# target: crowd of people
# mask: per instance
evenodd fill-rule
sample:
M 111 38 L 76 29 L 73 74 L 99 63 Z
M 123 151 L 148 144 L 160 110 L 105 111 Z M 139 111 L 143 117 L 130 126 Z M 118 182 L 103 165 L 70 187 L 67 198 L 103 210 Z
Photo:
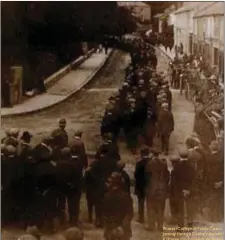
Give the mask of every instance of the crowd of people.
M 1 141 L 2 171 L 2 222 L 4 226 L 13 222 L 22 222 L 24 227 L 35 226 L 43 232 L 49 230 L 54 231 L 58 230 L 55 219 L 59 220 L 61 228 L 67 226 L 65 213 L 68 211 L 70 226 L 80 226 L 80 203 L 83 190 L 86 196 L 89 222 L 94 222 L 96 227 L 104 229 L 104 236 L 106 240 L 127 240 L 132 238 L 131 222 L 134 215 L 134 207 L 131 189 L 131 180 L 125 169 L 126 163 L 122 160 L 118 146 L 118 141 L 122 131 L 125 136 L 128 148 L 134 153 L 140 151 L 140 158 L 135 167 L 134 177 L 135 181 L 135 194 L 138 200 L 138 211 L 139 221 L 147 224 L 150 231 L 162 231 L 163 227 L 165 204 L 166 199 L 170 198 L 170 208 L 174 223 L 181 228 L 187 225 L 192 228 L 197 213 L 202 212 L 205 207 L 209 207 L 211 220 L 218 221 L 223 220 L 223 142 L 213 141 L 208 148 L 203 147 L 197 134 L 193 133 L 179 149 L 179 154 L 168 157 L 170 136 L 174 129 L 174 120 L 172 112 L 172 98 L 167 77 L 163 72 L 157 73 L 157 58 L 154 48 L 142 39 L 136 40 L 126 40 L 125 44 L 130 53 L 131 61 L 125 72 L 125 80 L 117 94 L 109 98 L 101 126 L 102 141 L 96 153 L 93 161 L 89 161 L 86 153 L 81 131 L 77 131 L 72 139 L 69 139 L 66 130 L 66 119 L 60 119 L 58 128 L 52 132 L 50 136 L 44 137 L 41 143 L 33 148 L 30 144 L 33 136 L 28 132 L 23 132 L 19 140 L 19 129 L 11 129 L 6 132 L 6 137 Z M 66 240 L 82 240 L 83 233 L 76 228 L 70 231 L 76 233 L 66 236 Z M 167 164 L 169 159 L 174 167 L 170 173 Z M 159 138 L 160 146 L 155 146 L 154 139 Z M 145 201 L 148 218 L 144 219 L 145 207 Z M 187 221 L 185 221 L 185 210 L 184 205 L 186 205 Z M 27 231 L 28 235 L 33 233 Z
M 176 55 L 174 59 L 170 63 L 169 69 L 171 77 L 171 85 L 173 88 L 180 89 L 180 93 L 182 94 L 184 89 L 186 90 L 185 92 L 186 98 L 191 97 L 197 102 L 201 102 L 205 104 L 210 101 L 213 97 L 220 94 L 221 90 L 219 84 L 219 76 L 215 69 L 211 69 L 201 55 L 189 55 L 183 52 L 183 48 L 181 43 L 181 46 L 175 48 Z

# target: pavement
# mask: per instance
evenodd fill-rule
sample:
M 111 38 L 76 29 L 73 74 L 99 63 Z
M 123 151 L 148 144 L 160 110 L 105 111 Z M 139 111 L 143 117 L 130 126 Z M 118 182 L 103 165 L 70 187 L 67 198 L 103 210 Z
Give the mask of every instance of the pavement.
M 165 47 L 161 45 L 160 47 L 159 45 L 159 49 L 166 55 L 167 55 L 167 57 L 171 58 L 169 59 L 174 59 L 175 55 L 174 47 L 171 51 L 169 50 L 171 49 L 167 48 L 167 51 Z
M 104 53 L 94 53 L 85 61 L 75 69 L 73 69 L 64 76 L 59 80 L 47 89 L 47 93 L 41 94 L 24 101 L 20 104 L 16 105 L 11 108 L 1 108 L 1 116 L 4 117 L 20 115 L 36 112 L 46 109 L 60 103 L 65 100 L 78 91 L 93 78 L 96 74 L 106 62 L 112 52 L 111 48 L 107 55 Z

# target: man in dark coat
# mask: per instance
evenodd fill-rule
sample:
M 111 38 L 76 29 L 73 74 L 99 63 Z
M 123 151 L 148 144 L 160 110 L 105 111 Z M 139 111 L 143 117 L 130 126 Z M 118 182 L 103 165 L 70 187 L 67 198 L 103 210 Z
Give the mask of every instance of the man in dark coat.
M 20 196 L 21 214 L 21 218 L 26 226 L 30 226 L 34 224 L 34 219 L 35 213 L 33 204 L 35 200 L 35 194 L 36 194 L 35 190 L 36 184 L 35 171 L 35 167 L 36 167 L 33 154 L 33 150 L 30 144 L 32 136 L 29 132 L 25 131 L 22 135 L 21 138 L 21 142 L 18 148 L 18 155 L 20 163 L 20 187 L 19 185 L 20 192 Z
M 85 148 L 85 145 L 82 139 L 82 134 L 84 134 L 80 131 L 76 131 L 72 140 L 69 144 L 70 147 L 72 152 L 72 155 L 77 155 L 78 157 L 81 162 L 81 166 L 82 172 L 88 165 L 88 161 Z
M 220 151 L 218 142 L 216 141 L 212 141 L 210 145 L 211 155 L 210 153 L 209 160 L 209 165 L 210 179 L 209 179 L 211 199 L 210 204 L 211 216 L 211 220 L 215 222 L 219 222 L 223 220 L 224 198 L 224 190 L 223 192 L 224 186 L 224 163 L 223 156 Z
M 56 168 L 57 174 L 57 182 L 59 194 L 58 195 L 58 210 L 60 218 L 60 219 L 63 223 L 65 219 L 65 211 L 66 197 L 67 199 L 68 204 L 69 220 L 70 224 L 78 225 L 77 224 L 78 222 L 79 212 L 80 192 L 81 186 L 78 185 L 80 184 L 79 177 L 79 167 L 77 163 L 72 157 L 71 149 L 68 147 L 64 147 L 66 148 L 61 149 L 61 160 L 57 162 Z M 79 195 L 79 197 L 76 196 Z
M 32 136 L 28 131 L 24 131 L 22 135 L 20 139 L 21 139 L 21 141 L 18 147 L 18 156 L 19 156 L 21 160 L 28 162 L 29 162 L 29 156 L 31 160 L 32 157 L 30 155 L 30 153 L 32 149 L 31 145 L 30 144 L 32 137 Z
M 174 155 L 170 157 L 170 160 L 172 164 L 173 168 L 170 175 L 170 190 L 169 195 L 170 209 L 173 220 L 173 221 L 177 221 L 179 212 L 178 211 L 178 204 L 179 198 L 177 198 L 177 191 L 178 191 L 176 187 L 177 185 L 177 175 L 179 174 L 178 169 L 178 165 L 180 161 L 180 160 L 179 156 Z
M 174 175 L 174 188 L 176 188 L 176 192 L 174 193 L 174 197 L 179 200 L 176 202 L 178 210 L 177 222 L 180 227 L 184 227 L 184 207 L 186 204 L 187 214 L 187 223 L 189 227 L 193 227 L 193 223 L 195 212 L 196 211 L 194 197 L 195 199 L 195 192 L 193 184 L 195 180 L 195 176 L 196 176 L 195 170 L 188 160 L 188 150 L 186 146 L 182 146 L 179 151 L 180 157 L 180 161 L 178 165 L 177 166 L 177 173 L 175 177 Z
M 140 161 L 137 162 L 136 165 L 134 176 L 135 180 L 135 194 L 137 195 L 138 199 L 138 208 L 139 218 L 139 222 L 143 223 L 144 221 L 144 205 L 146 197 L 146 191 L 147 181 L 145 172 L 146 168 L 146 165 L 149 161 L 149 152 L 148 148 L 145 148 L 141 150 L 141 157 Z
M 128 174 L 124 169 L 126 165 L 125 162 L 126 161 L 119 160 L 121 161 L 117 162 L 117 167 L 116 172 L 119 172 L 121 174 L 122 178 L 123 188 L 125 192 L 130 193 L 130 178 Z
M 19 162 L 16 155 L 16 148 L 11 145 L 6 145 L 5 148 L 4 153 L 4 157 L 1 161 L 2 174 L 1 179 L 1 190 L 2 212 L 2 223 L 5 224 L 13 222 L 17 220 L 18 220 L 19 212 L 19 208 L 17 200 L 18 200 L 18 193 L 17 189 L 18 185 L 18 172 Z
M 37 163 L 48 161 L 51 159 L 52 150 L 51 146 L 52 142 L 52 138 L 48 136 L 44 136 L 46 137 L 43 137 L 42 142 L 35 147 L 33 151 L 34 151 L 34 161 Z
M 164 154 L 168 154 L 169 148 L 169 140 L 170 136 L 174 129 L 174 120 L 172 112 L 169 111 L 168 107 L 168 103 L 163 103 L 162 105 L 162 109 L 159 114 L 158 123 L 158 128 L 160 132 L 161 137 L 161 141 L 162 151 L 166 153 Z
M 67 119 L 63 118 L 59 120 L 59 127 L 52 132 L 51 137 L 53 138 L 54 144 L 60 148 L 62 148 L 68 146 L 68 135 L 65 129 L 66 127 L 66 120 Z
M 103 209 L 104 234 L 106 240 L 110 240 L 111 239 L 112 231 L 116 228 L 120 227 L 123 229 L 124 233 L 124 240 L 128 240 L 132 237 L 131 226 L 131 221 L 133 217 L 133 207 L 132 200 L 129 194 L 125 192 L 121 189 L 122 179 L 121 175 L 118 173 L 113 173 L 110 178 L 110 182 L 109 189 L 105 196 L 104 197 L 102 205 Z
M 166 97 L 167 95 L 168 107 L 169 111 L 173 110 L 172 109 L 172 94 L 169 88 L 168 82 L 164 82 L 163 88 L 165 89 Z
M 151 160 L 147 165 L 146 168 L 146 172 L 148 176 L 148 181 L 146 189 L 148 215 L 149 225 L 149 230 L 154 230 L 156 229 L 162 232 L 164 213 L 165 205 L 165 201 L 167 197 L 169 188 L 168 189 L 169 179 L 169 172 L 167 168 L 166 160 L 164 159 L 160 159 L 158 155 L 158 151 L 157 150 L 153 150 L 153 156 Z
M 94 190 L 95 188 L 95 194 L 94 201 L 96 213 L 96 220 L 95 225 L 98 227 L 102 227 L 102 201 L 104 196 L 105 190 L 105 184 L 108 178 L 111 173 L 111 168 L 109 172 L 107 153 L 108 151 L 106 146 L 105 146 L 103 147 L 102 148 L 101 153 L 98 157 L 93 163 L 89 170 L 88 169 L 90 176 L 91 174 L 92 182 L 92 186 Z
M 88 219 L 91 224 L 93 220 L 93 210 L 95 211 L 95 215 L 97 216 L 96 207 L 96 196 L 95 183 L 95 179 L 93 175 L 91 170 L 94 163 L 94 161 L 93 161 L 88 165 L 90 166 L 86 169 L 84 177 L 85 189 L 87 205 L 88 213 Z
M 41 226 L 48 231 L 53 231 L 55 226 L 54 225 L 54 220 L 57 216 L 57 193 L 58 195 L 57 186 L 57 162 L 52 160 L 51 159 L 51 158 L 46 157 L 43 162 L 43 159 L 39 161 L 36 167 L 36 180 L 37 186 L 36 184 L 37 195 L 38 193 L 36 204 L 36 208 L 38 212 L 37 222 L 37 226 Z

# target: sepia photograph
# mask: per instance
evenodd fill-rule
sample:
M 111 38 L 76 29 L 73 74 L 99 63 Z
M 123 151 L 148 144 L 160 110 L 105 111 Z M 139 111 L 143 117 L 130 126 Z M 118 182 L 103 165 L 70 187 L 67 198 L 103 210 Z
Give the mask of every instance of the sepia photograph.
M 1 240 L 223 240 L 225 232 L 224 223 L 224 22 L 225 1 L 34 1 L 1 1 L 1 207 Z

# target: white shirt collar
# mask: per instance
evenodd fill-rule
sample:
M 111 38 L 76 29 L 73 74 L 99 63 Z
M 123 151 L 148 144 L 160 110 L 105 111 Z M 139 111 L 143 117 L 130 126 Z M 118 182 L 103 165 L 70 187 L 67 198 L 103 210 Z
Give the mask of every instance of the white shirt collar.
M 81 140 L 81 137 L 77 136 L 74 136 L 75 139 L 80 140 Z
M 218 151 L 212 151 L 212 154 L 214 154 L 218 153 Z
M 188 161 L 188 158 L 180 158 L 180 161 Z

